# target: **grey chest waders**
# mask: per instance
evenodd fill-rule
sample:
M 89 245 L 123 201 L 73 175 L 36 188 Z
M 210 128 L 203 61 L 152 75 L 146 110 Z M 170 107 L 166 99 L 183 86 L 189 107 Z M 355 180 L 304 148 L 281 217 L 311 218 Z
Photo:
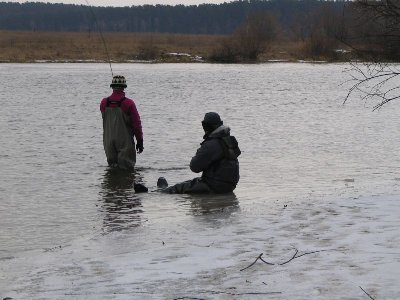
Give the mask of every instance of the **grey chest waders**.
M 121 109 L 121 106 L 125 99 L 125 97 L 118 101 L 113 101 L 108 98 L 105 110 L 103 114 L 103 144 L 107 159 L 109 165 L 115 167 L 117 166 L 123 169 L 134 169 L 136 161 L 136 154 L 135 145 L 132 133 L 132 126 L 130 116 Z

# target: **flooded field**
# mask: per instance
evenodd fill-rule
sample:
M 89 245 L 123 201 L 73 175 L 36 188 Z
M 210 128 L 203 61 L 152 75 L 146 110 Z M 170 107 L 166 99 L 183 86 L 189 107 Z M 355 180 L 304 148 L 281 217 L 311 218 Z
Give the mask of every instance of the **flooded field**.
M 144 152 L 138 156 L 135 174 L 118 174 L 108 169 L 102 145 L 102 123 L 98 102 L 110 93 L 111 75 L 107 64 L 0 64 L 2 79 L 2 100 L 0 124 L 0 229 L 0 298 L 29 299 L 368 299 L 368 294 L 375 299 L 400 299 L 400 293 L 400 154 L 399 123 L 400 103 L 393 102 L 373 113 L 372 106 L 356 99 L 342 105 L 349 88 L 344 64 L 305 64 L 278 63 L 258 65 L 161 64 L 114 64 L 114 74 L 126 75 L 128 85 L 127 96 L 135 100 L 142 118 L 144 133 Z M 238 141 L 242 151 L 239 158 L 241 179 L 234 195 L 202 196 L 166 195 L 155 192 L 157 178 L 164 175 L 170 184 L 196 177 L 187 167 L 202 139 L 201 120 L 207 111 L 217 111 Z M 144 194 L 134 194 L 133 181 L 145 184 L 151 192 Z

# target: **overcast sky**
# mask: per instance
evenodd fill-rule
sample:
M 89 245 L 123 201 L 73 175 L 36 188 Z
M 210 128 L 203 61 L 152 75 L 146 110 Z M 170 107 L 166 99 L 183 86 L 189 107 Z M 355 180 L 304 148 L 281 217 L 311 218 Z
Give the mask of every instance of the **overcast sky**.
M 87 0 L 90 5 L 95 6 L 123 6 L 142 5 L 146 4 L 153 5 L 157 4 L 172 5 L 182 4 L 187 5 L 195 5 L 205 3 L 212 3 L 217 4 L 227 2 L 231 2 L 234 0 L 174 0 Z M 84 0 L 63 0 L 59 1 L 47 0 L 36 1 L 32 0 L 29 1 L 13 0 L 0 1 L 1 2 L 18 2 L 22 3 L 27 2 L 43 2 L 54 3 L 77 4 L 82 4 L 87 5 L 87 2 Z

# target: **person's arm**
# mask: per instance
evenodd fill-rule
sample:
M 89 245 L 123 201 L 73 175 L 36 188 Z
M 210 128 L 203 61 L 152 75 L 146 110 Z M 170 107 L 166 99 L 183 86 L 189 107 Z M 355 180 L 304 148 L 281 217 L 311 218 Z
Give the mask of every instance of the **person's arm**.
M 132 100 L 130 107 L 130 114 L 133 132 L 133 133 L 136 138 L 136 149 L 138 153 L 142 153 L 144 149 L 143 142 L 143 133 L 140 116 L 137 110 L 135 103 Z
M 190 168 L 193 172 L 198 173 L 203 171 L 207 169 L 216 161 L 221 157 L 221 149 L 217 140 L 210 141 L 204 142 L 201 146 L 196 152 L 195 156 L 191 160 L 190 164 Z
M 133 132 L 135 136 L 137 141 L 139 140 L 143 140 L 143 134 L 140 116 L 137 110 L 135 103 L 134 104 L 133 100 L 130 106 L 130 114 Z
M 104 117 L 104 113 L 106 105 L 106 100 L 105 98 L 103 99 L 102 100 L 100 104 L 100 109 L 103 119 Z

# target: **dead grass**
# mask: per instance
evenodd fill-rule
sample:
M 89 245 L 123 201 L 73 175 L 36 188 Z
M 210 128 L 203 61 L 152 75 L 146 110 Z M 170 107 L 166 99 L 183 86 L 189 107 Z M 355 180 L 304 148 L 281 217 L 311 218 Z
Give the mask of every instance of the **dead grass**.
M 0 31 L 0 61 L 23 62 L 28 62 L 38 60 L 108 60 L 106 46 L 111 60 L 116 61 L 123 61 L 136 59 L 139 53 L 139 49 L 143 49 L 143 47 L 158 47 L 160 54 L 164 54 L 172 52 L 189 53 L 193 55 L 206 56 L 221 38 L 220 36 L 210 35 L 157 34 L 130 33 L 103 33 L 105 46 L 99 33 L 95 32 L 78 33 L 74 32 L 30 32 L 8 31 Z
M 207 58 L 226 36 L 212 35 L 195 35 L 148 33 L 103 33 L 105 46 L 99 32 L 37 32 L 15 31 L 0 31 L 0 62 L 32 62 L 40 60 L 59 61 L 76 61 L 83 60 L 108 61 L 106 46 L 111 60 L 115 62 L 121 62 L 143 58 L 167 62 L 188 61 L 187 57 L 177 57 L 169 56 L 168 53 L 186 53 L 196 56 Z M 284 40 L 277 41 L 271 44 L 260 56 L 260 61 L 275 60 L 281 60 L 294 61 L 298 59 L 306 59 L 304 43 Z

